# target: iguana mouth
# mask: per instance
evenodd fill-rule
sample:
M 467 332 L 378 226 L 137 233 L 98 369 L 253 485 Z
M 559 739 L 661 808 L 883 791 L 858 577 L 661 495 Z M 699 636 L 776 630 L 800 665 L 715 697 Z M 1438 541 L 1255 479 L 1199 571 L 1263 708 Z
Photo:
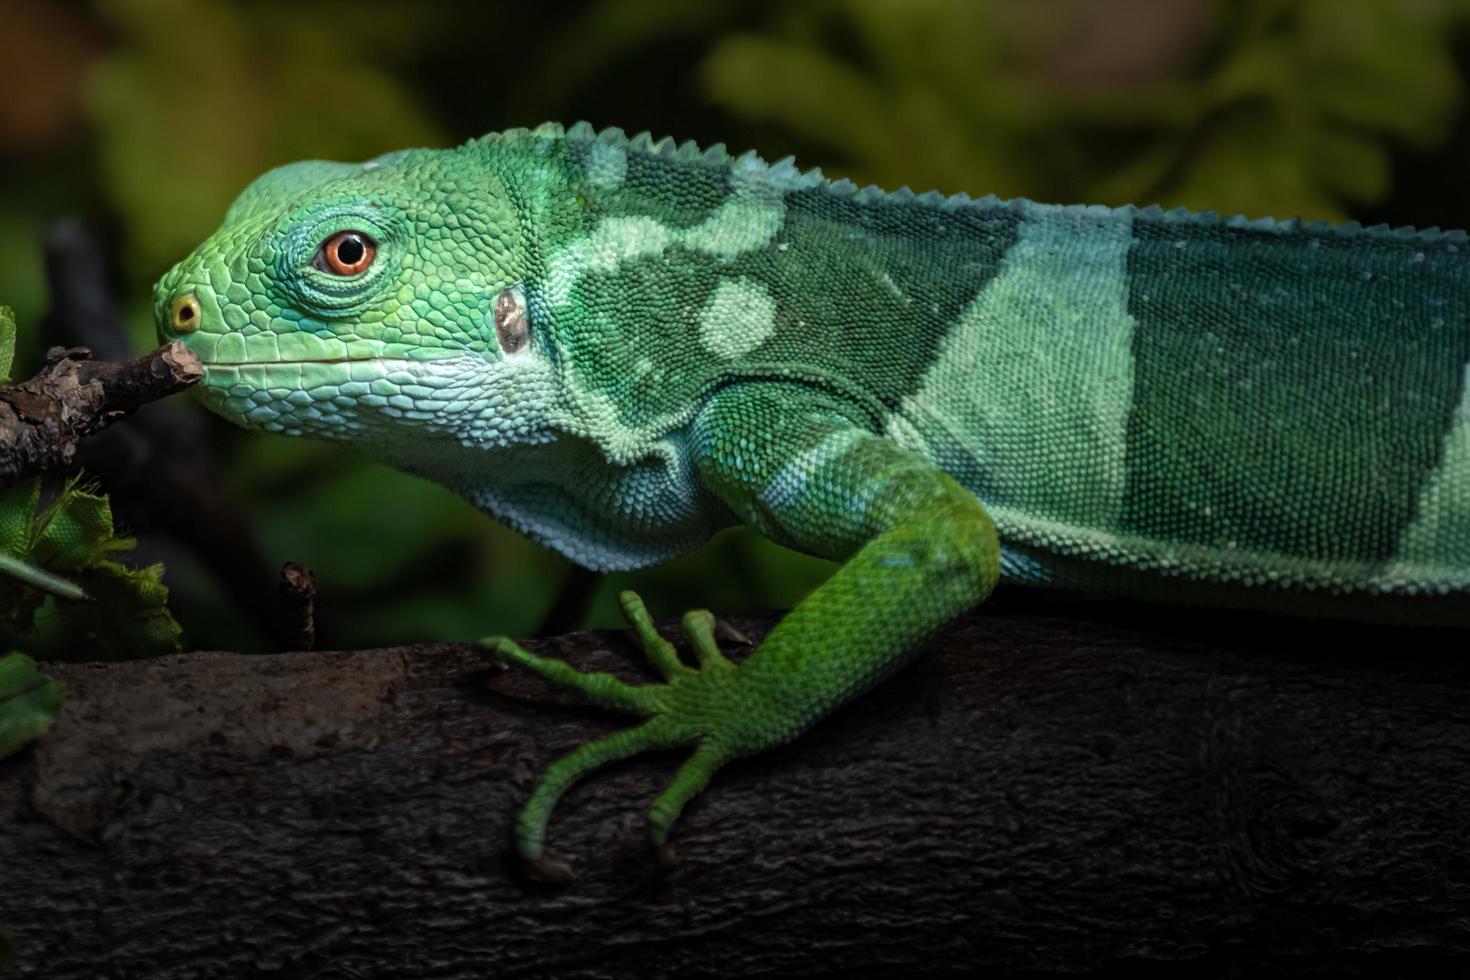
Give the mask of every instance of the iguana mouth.
M 395 360 L 404 360 L 400 358 L 370 357 L 344 357 L 338 358 L 283 360 L 253 360 L 228 362 L 224 361 L 202 361 L 206 367 L 221 366 L 253 366 L 276 365 L 349 363 Z

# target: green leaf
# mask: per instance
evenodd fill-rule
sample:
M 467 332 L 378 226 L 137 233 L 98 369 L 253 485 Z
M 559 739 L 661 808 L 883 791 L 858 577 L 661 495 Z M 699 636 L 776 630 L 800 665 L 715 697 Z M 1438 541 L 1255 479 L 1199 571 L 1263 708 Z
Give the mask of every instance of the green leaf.
M 63 685 L 58 681 L 47 677 L 39 671 L 31 658 L 19 653 L 12 653 L 0 658 L 0 759 L 8 756 L 48 731 L 63 702 Z
M 15 313 L 10 306 L 0 306 L 0 382 L 6 383 L 10 382 L 15 349 L 16 327 Z
M 168 608 L 168 588 L 163 582 L 163 565 L 158 563 L 137 569 L 115 562 L 103 562 L 94 567 L 85 579 L 92 595 L 98 632 L 106 637 L 103 645 L 119 655 L 136 656 L 173 652 L 178 649 L 181 630 Z
M 163 565 L 157 564 L 136 570 L 116 562 L 102 561 L 74 573 L 91 600 L 80 604 L 47 599 L 35 614 L 33 630 L 25 637 L 27 647 L 57 658 L 85 650 L 87 659 L 125 659 L 160 655 L 177 651 L 181 629 L 167 607 L 168 590 L 162 581 Z
M 69 571 L 81 569 L 101 561 L 106 552 L 132 548 L 133 540 L 115 538 L 109 500 L 104 496 L 87 492 L 72 483 L 42 519 L 43 523 L 32 547 L 37 560 L 48 567 Z
M 57 658 L 82 655 L 90 659 L 118 659 L 174 652 L 181 630 L 167 608 L 168 591 L 162 581 L 162 565 L 133 569 L 112 559 L 134 545 L 133 539 L 116 536 L 108 499 L 70 482 L 53 502 L 37 511 L 38 491 L 34 480 L 27 485 L 0 493 L 0 540 L 7 548 L 0 560 L 0 631 L 8 641 Z
M 18 557 L 28 554 L 30 547 L 30 540 L 39 498 L 39 478 L 30 478 L 0 490 L 0 552 Z

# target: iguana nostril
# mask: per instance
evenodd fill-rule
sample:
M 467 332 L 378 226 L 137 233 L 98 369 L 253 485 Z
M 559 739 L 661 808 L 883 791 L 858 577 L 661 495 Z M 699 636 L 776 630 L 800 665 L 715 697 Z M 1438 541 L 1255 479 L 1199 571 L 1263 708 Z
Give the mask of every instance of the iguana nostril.
M 171 307 L 171 326 L 174 332 L 182 334 L 192 332 L 198 328 L 201 315 L 201 307 L 195 296 L 191 293 L 185 293 L 175 298 Z

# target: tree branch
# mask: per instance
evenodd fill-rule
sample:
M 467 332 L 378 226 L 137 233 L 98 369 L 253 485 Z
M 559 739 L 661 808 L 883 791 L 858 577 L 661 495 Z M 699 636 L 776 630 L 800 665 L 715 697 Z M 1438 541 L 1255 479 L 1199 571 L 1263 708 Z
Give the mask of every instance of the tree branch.
M 661 871 L 646 841 L 642 813 L 683 756 L 664 753 L 613 767 L 571 791 L 552 822 L 550 842 L 580 876 L 560 889 L 527 882 L 509 850 L 513 817 L 535 777 L 555 756 L 622 723 L 567 703 L 523 673 L 490 671 L 475 648 L 459 645 L 254 657 L 206 652 L 117 665 L 48 666 L 68 687 L 68 702 L 52 734 L 0 768 L 0 922 L 15 930 L 19 977 L 262 975 L 447 977 L 788 976 L 1156 975 L 1188 968 L 1194 976 L 1459 974 L 1470 967 L 1470 681 L 1462 635 L 1116 605 L 1048 604 L 1016 597 L 954 623 L 916 664 L 788 747 L 726 767 L 676 827 L 677 866 Z M 585 668 L 639 675 L 627 634 L 575 634 L 529 644 Z M 735 622 L 759 639 L 771 618 Z
M 140 358 L 125 362 L 93 361 L 87 348 L 50 348 L 43 368 L 31 379 L 16 385 L 0 386 L 0 486 L 10 485 L 25 477 L 69 466 L 82 439 L 147 403 L 192 385 L 202 377 L 202 367 L 196 356 L 176 340 Z

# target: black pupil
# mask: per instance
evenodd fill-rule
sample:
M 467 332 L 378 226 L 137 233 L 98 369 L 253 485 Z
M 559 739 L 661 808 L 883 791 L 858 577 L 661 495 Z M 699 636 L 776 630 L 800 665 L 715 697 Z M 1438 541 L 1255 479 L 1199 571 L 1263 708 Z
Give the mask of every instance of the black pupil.
M 362 259 L 365 251 L 362 240 L 356 235 L 349 235 L 342 238 L 336 248 L 338 260 L 345 265 L 354 265 Z
M 180 311 L 179 317 L 181 321 L 187 321 L 193 318 L 193 309 L 187 305 L 182 307 Z

